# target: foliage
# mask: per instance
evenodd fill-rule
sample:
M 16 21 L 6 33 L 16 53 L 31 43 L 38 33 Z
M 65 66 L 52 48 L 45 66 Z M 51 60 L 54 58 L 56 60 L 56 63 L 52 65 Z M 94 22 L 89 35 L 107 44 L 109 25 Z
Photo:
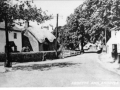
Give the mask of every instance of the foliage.
M 76 31 L 79 37 L 81 35 L 80 31 L 81 32 L 80 28 L 81 24 L 83 24 L 85 28 L 84 30 L 85 32 L 85 36 L 86 42 L 91 42 L 95 43 L 97 40 L 101 40 L 103 43 L 105 40 L 105 30 L 107 33 L 107 41 L 110 37 L 110 30 L 114 28 L 115 30 L 119 30 L 120 20 L 120 0 L 86 0 L 86 1 L 75 9 L 74 13 L 69 16 L 68 15 L 67 21 L 67 25 L 72 29 L 68 31 L 71 32 L 71 30 L 74 34 Z
M 22 63 L 27 62 L 32 62 L 43 61 L 47 59 L 52 60 L 53 60 L 60 57 L 61 53 L 62 55 L 61 51 L 58 51 L 57 54 L 59 56 L 56 56 L 56 51 L 43 51 L 39 52 L 25 52 L 11 53 L 11 55 L 9 56 L 11 56 L 10 59 L 11 57 L 12 62 L 18 62 Z M 68 55 L 63 57 L 65 57 L 78 55 L 81 53 L 78 51 L 63 51 L 63 53 L 67 53 L 65 52 L 71 53 Z M 0 58 L 1 56 L 0 61 L 0 62 L 4 62 L 5 60 L 5 53 L 0 53 Z
M 58 44 L 60 45 L 67 46 L 69 44 L 72 37 L 71 38 L 71 33 L 69 33 L 68 29 L 69 31 L 69 27 L 66 25 L 63 26 L 59 26 L 58 29 L 57 36 Z M 55 31 L 54 29 L 53 33 L 56 37 L 56 35 L 57 27 L 56 29 L 55 27 Z
M 20 19 L 28 21 L 30 20 L 34 20 L 38 22 L 38 23 L 42 23 L 43 21 L 51 19 L 52 17 L 51 15 L 47 15 L 44 11 L 43 12 L 41 8 L 39 9 L 35 6 L 32 5 L 32 3 L 26 0 L 24 1 L 17 1 L 18 3 L 13 5 L 9 0 L 1 0 L 0 5 L 0 19 L 1 23 L 3 21 L 5 21 L 5 16 L 6 14 L 8 23 L 12 24 L 13 22 L 13 20 Z
M 42 61 L 46 59 L 51 59 L 49 60 L 54 59 L 56 59 L 57 58 L 56 53 L 56 51 L 43 51 L 39 52 L 24 52 L 12 53 L 11 52 L 10 57 L 13 63 L 14 62 L 33 62 L 31 61 L 35 62 L 38 61 Z M 0 58 L 1 56 L 0 61 L 0 62 L 4 62 L 5 60 L 5 53 L 0 53 Z M 58 54 L 59 56 L 59 51 Z

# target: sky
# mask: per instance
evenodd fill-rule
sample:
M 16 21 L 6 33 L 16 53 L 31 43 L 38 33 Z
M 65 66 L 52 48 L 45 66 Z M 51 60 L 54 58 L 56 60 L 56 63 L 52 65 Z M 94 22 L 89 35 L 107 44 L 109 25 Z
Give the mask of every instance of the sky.
M 75 8 L 76 8 L 81 4 L 82 4 L 84 0 L 33 0 L 36 5 L 39 9 L 40 6 L 44 12 L 45 11 L 49 14 L 53 14 L 54 19 L 50 21 L 47 22 L 50 22 L 55 28 L 56 24 L 56 14 L 59 14 L 58 25 L 61 26 L 65 25 L 66 24 L 66 20 L 67 16 L 68 16 L 72 13 L 73 13 Z

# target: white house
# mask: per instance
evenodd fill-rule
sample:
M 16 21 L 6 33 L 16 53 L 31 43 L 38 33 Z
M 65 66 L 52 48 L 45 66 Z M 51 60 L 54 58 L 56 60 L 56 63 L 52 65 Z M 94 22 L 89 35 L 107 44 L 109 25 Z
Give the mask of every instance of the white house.
M 43 44 L 46 40 L 46 39 L 50 42 L 49 44 L 53 45 L 52 43 L 56 38 L 51 32 L 52 28 L 51 26 L 44 24 L 45 25 L 41 24 L 43 25 L 38 25 L 37 22 L 30 21 L 29 24 L 30 27 L 28 27 L 26 23 L 24 22 L 26 21 L 20 20 L 15 20 L 14 22 L 15 25 L 11 31 L 9 31 L 9 41 L 15 42 L 14 43 L 16 47 L 17 45 L 17 51 L 21 51 L 23 47 L 29 46 L 33 49 L 30 49 L 35 52 L 41 51 L 45 49 L 43 49 Z M 6 39 L 5 32 L 5 23 L 3 22 L 1 23 L 0 24 L 0 47 L 1 45 L 0 50 L 0 52 L 5 52 Z M 26 35 L 27 39 L 23 37 L 25 37 Z M 46 27 L 47 26 L 49 27 Z
M 22 49 L 22 32 L 21 34 L 22 30 L 16 27 L 13 27 L 13 29 L 9 31 L 9 35 L 8 33 L 9 37 L 9 41 L 13 41 L 14 43 L 17 47 L 17 51 L 21 51 Z M 0 52 L 5 52 L 6 39 L 5 28 L 5 24 L 6 23 L 2 22 L 0 24 Z
M 111 55 L 114 43 L 115 44 L 117 45 L 117 52 L 120 53 L 120 31 L 111 31 L 111 37 L 107 43 L 107 54 L 110 55 Z
M 49 42 L 48 45 L 49 43 L 48 47 L 51 46 L 53 46 L 53 43 L 56 38 L 51 32 L 53 29 L 52 25 L 51 27 L 50 24 L 45 23 L 39 24 L 38 23 L 34 21 L 33 23 L 33 21 L 29 21 L 29 26 L 31 26 L 27 28 L 24 34 L 24 35 L 28 37 L 29 40 L 33 50 L 33 51 L 37 52 L 35 51 L 43 51 L 44 49 L 44 45 L 43 44 L 46 40 L 46 38 Z
M 57 38 L 51 33 L 51 32 L 46 29 L 42 29 L 39 27 L 34 27 L 30 26 L 32 27 L 28 27 L 25 32 L 24 35 L 28 38 L 31 45 L 32 49 L 34 52 L 43 51 L 44 50 L 43 47 L 43 43 L 44 43 L 46 39 L 50 42 L 49 44 L 53 44 L 52 43 L 54 40 L 55 39 Z

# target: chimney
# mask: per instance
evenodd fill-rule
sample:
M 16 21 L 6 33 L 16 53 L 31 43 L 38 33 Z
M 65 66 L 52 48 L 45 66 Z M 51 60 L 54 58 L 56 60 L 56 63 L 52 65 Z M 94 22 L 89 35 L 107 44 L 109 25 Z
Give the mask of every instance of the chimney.
M 25 21 L 25 28 L 27 29 L 29 26 L 29 21 Z

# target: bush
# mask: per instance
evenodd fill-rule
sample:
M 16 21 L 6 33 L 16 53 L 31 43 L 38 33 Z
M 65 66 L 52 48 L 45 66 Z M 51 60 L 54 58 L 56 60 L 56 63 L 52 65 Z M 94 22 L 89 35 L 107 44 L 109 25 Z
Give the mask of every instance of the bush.
M 43 55 L 46 57 L 43 58 L 53 60 L 54 59 L 58 59 L 59 56 L 61 52 L 59 51 L 58 50 L 56 54 L 56 51 L 43 51 Z
M 5 53 L 0 53 L 0 62 L 4 62 L 5 60 Z
M 20 53 L 12 53 L 11 56 L 12 62 L 29 62 L 38 61 L 42 61 L 43 57 L 42 58 L 43 54 L 44 53 L 38 52 L 33 52 L 35 53 L 31 52 L 22 52 Z
M 25 52 L 11 53 L 10 56 L 12 62 L 32 62 L 41 61 L 45 61 L 47 59 L 53 60 L 54 59 L 58 59 L 58 58 L 62 52 L 60 51 L 59 50 L 56 55 L 56 52 L 57 51 L 41 51 L 39 52 Z M 0 62 L 5 62 L 5 53 L 0 53 Z M 79 54 L 79 51 L 68 51 L 70 52 L 70 56 L 74 56 Z
M 27 62 L 40 61 L 44 61 L 46 59 L 56 59 L 57 58 L 56 53 L 55 51 L 43 51 L 39 52 L 23 52 L 15 53 L 11 53 L 10 55 L 12 62 Z M 0 62 L 4 62 L 5 60 L 5 53 L 0 53 Z M 45 56 L 45 57 L 44 58 L 44 56 Z

